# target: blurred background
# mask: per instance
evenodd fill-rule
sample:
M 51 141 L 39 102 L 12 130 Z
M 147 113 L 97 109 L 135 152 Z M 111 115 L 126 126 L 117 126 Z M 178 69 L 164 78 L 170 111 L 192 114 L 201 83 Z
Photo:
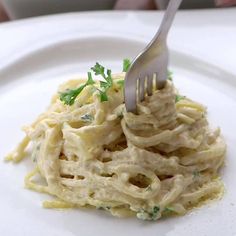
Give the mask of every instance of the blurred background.
M 165 9 L 168 3 L 168 0 L 0 0 L 0 22 L 36 16 L 52 14 L 67 12 L 84 11 L 101 10 L 160 10 Z M 183 9 L 198 9 L 203 8 L 226 7 L 231 7 L 236 5 L 236 0 L 183 0 L 181 7 Z

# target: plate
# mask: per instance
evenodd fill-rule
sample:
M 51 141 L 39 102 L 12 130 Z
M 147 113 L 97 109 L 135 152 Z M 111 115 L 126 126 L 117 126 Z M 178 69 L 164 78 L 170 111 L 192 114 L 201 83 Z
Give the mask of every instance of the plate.
M 222 171 L 222 176 L 226 189 L 223 199 L 194 210 L 185 216 L 162 219 L 156 222 L 147 222 L 133 218 L 123 219 L 115 218 L 104 212 L 96 210 L 55 210 L 43 209 L 41 205 L 42 201 L 51 197 L 24 189 L 24 176 L 32 167 L 31 161 L 26 160 L 18 164 L 0 162 L 0 200 L 1 204 L 0 219 L 1 223 L 0 230 L 1 235 L 69 235 L 114 235 L 134 235 L 138 236 L 145 235 L 166 235 L 170 236 L 183 235 L 190 235 L 194 236 L 205 235 L 211 236 L 224 235 L 230 236 L 236 234 L 236 191 L 234 181 L 236 177 L 236 161 L 235 157 L 236 151 L 235 141 L 236 119 L 236 84 L 235 75 L 210 63 L 173 49 L 170 51 L 171 59 L 170 67 L 174 74 L 174 83 L 181 93 L 207 106 L 210 123 L 214 126 L 219 125 L 226 140 L 228 147 L 226 164 Z M 1 68 L 0 73 L 0 137 L 1 143 L 0 154 L 1 160 L 12 149 L 23 136 L 20 127 L 33 121 L 48 105 L 51 97 L 56 91 L 59 84 L 69 79 L 85 74 L 90 67 L 97 61 L 111 68 L 113 72 L 119 72 L 122 67 L 122 58 L 133 58 L 146 44 L 150 37 L 130 32 L 124 35 L 114 30 L 108 32 L 96 30 L 79 35 L 60 37 L 53 41 L 44 41 L 29 50 L 27 49 Z

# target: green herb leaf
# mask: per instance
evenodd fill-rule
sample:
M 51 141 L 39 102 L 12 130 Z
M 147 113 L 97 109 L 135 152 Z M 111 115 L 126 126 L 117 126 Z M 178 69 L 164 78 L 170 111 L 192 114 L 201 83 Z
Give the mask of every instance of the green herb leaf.
M 123 72 L 127 72 L 129 70 L 131 63 L 131 61 L 130 60 L 126 58 L 126 59 L 123 60 Z
M 95 66 L 91 68 L 92 70 L 93 72 L 94 70 L 95 75 L 101 75 L 109 85 L 111 88 L 112 84 L 112 83 L 111 70 L 109 69 L 108 68 L 105 75 L 105 68 L 97 62 L 96 62 Z
M 99 88 L 98 90 L 100 94 L 100 98 L 101 102 L 108 101 L 107 92 L 107 91 L 113 84 L 113 80 L 111 74 L 111 70 L 109 69 L 106 70 L 106 74 L 105 72 L 105 68 L 97 62 L 94 67 L 90 68 L 92 69 L 93 72 L 94 70 L 95 75 L 101 75 L 104 79 L 106 81 L 100 81 L 100 85 L 101 91 Z
M 95 81 L 93 80 L 91 72 L 88 72 L 87 75 L 88 75 L 88 79 L 86 83 L 86 85 L 91 85 L 95 84 Z
M 171 81 L 173 81 L 173 77 L 171 76 L 173 76 L 173 72 L 172 72 L 168 70 L 168 78 L 167 79 Z
M 86 114 L 80 117 L 81 119 L 82 120 L 86 122 L 92 122 L 94 118 L 93 116 L 89 114 Z
M 108 101 L 108 97 L 107 96 L 106 91 L 103 91 L 99 90 L 100 96 L 100 101 L 103 102 Z
M 75 100 L 77 97 L 83 90 L 86 86 L 95 84 L 95 81 L 93 80 L 91 72 L 88 72 L 88 78 L 86 83 L 82 85 L 78 88 L 76 89 L 69 89 L 64 92 L 60 94 L 60 100 L 65 103 L 63 104 L 69 105 L 70 105 L 70 106 L 74 104 Z
M 69 89 L 64 92 L 60 94 L 60 99 L 64 104 L 69 105 L 73 105 L 77 96 L 81 93 L 86 86 L 86 84 L 83 84 L 85 85 L 81 85 L 79 88 L 75 89 Z
M 101 75 L 105 81 L 100 81 L 100 89 L 95 86 L 92 87 L 94 91 L 98 90 L 100 95 L 100 98 L 101 102 L 108 101 L 107 90 L 113 85 L 113 81 L 111 73 L 111 70 L 107 69 L 108 70 L 105 70 L 105 68 L 97 62 L 96 62 L 95 66 L 90 69 L 96 74 L 94 75 Z M 88 72 L 88 77 L 87 82 L 76 89 L 69 89 L 62 93 L 60 93 L 60 100 L 65 103 L 63 104 L 69 105 L 73 105 L 77 97 L 82 91 L 86 86 L 95 84 L 95 81 L 93 80 L 92 73 L 90 72 Z
M 94 67 L 91 67 L 91 70 L 94 71 L 95 75 L 101 75 L 105 80 L 105 76 L 106 77 L 104 73 L 105 69 L 104 67 L 97 62 L 96 63 Z
M 108 69 L 107 72 L 107 77 L 105 78 L 108 83 L 110 86 L 111 87 L 113 83 L 112 77 L 111 74 L 111 70 Z
M 176 103 L 180 101 L 181 100 L 185 99 L 186 97 L 185 96 L 177 95 L 176 94 L 175 101 Z
M 109 87 L 108 83 L 103 81 L 100 81 L 100 87 L 106 89 Z

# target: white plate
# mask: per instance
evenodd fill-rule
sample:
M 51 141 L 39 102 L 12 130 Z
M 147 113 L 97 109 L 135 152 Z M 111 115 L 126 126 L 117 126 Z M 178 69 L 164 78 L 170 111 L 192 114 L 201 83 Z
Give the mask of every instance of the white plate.
M 155 222 L 144 222 L 134 218 L 126 219 L 115 218 L 101 211 L 91 210 L 48 210 L 41 207 L 42 200 L 51 198 L 50 197 L 24 189 L 23 184 L 23 179 L 26 173 L 32 168 L 32 164 L 28 160 L 16 165 L 0 162 L 0 200 L 1 204 L 0 219 L 0 235 L 64 235 L 103 235 L 123 235 L 141 235 L 166 235 L 171 236 L 184 235 L 200 236 L 205 235 L 212 236 L 225 235 L 230 236 L 236 234 L 236 191 L 234 182 L 236 178 L 236 158 L 235 134 L 236 126 L 236 84 L 235 75 L 188 55 L 172 50 L 171 55 L 171 68 L 174 73 L 174 82 L 182 93 L 208 106 L 209 118 L 212 125 L 219 125 L 227 142 L 228 148 L 226 165 L 222 172 L 223 178 L 226 188 L 226 192 L 222 200 L 195 210 L 184 216 L 165 219 Z M 0 137 L 1 143 L 0 154 L 1 158 L 11 150 L 23 136 L 20 127 L 33 121 L 39 113 L 43 111 L 49 103 L 50 98 L 61 82 L 80 74 L 84 74 L 97 60 L 117 72 L 121 70 L 122 59 L 126 57 L 133 57 L 145 44 L 148 38 L 138 36 L 132 33 L 122 36 L 116 32 L 102 32 L 96 31 L 71 37 L 62 37 L 50 43 L 44 42 L 33 49 L 26 51 L 0 70 Z

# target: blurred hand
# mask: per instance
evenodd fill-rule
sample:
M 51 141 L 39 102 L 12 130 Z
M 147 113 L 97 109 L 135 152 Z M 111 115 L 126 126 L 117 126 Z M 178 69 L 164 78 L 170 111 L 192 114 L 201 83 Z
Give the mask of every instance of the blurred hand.
M 217 6 L 224 6 L 222 7 L 227 6 L 231 6 L 236 5 L 236 0 L 215 0 Z
M 9 20 L 9 18 L 6 13 L 0 1 L 0 22 Z
M 116 10 L 153 10 L 157 9 L 156 5 L 154 0 L 117 0 L 117 1 L 114 8 Z

